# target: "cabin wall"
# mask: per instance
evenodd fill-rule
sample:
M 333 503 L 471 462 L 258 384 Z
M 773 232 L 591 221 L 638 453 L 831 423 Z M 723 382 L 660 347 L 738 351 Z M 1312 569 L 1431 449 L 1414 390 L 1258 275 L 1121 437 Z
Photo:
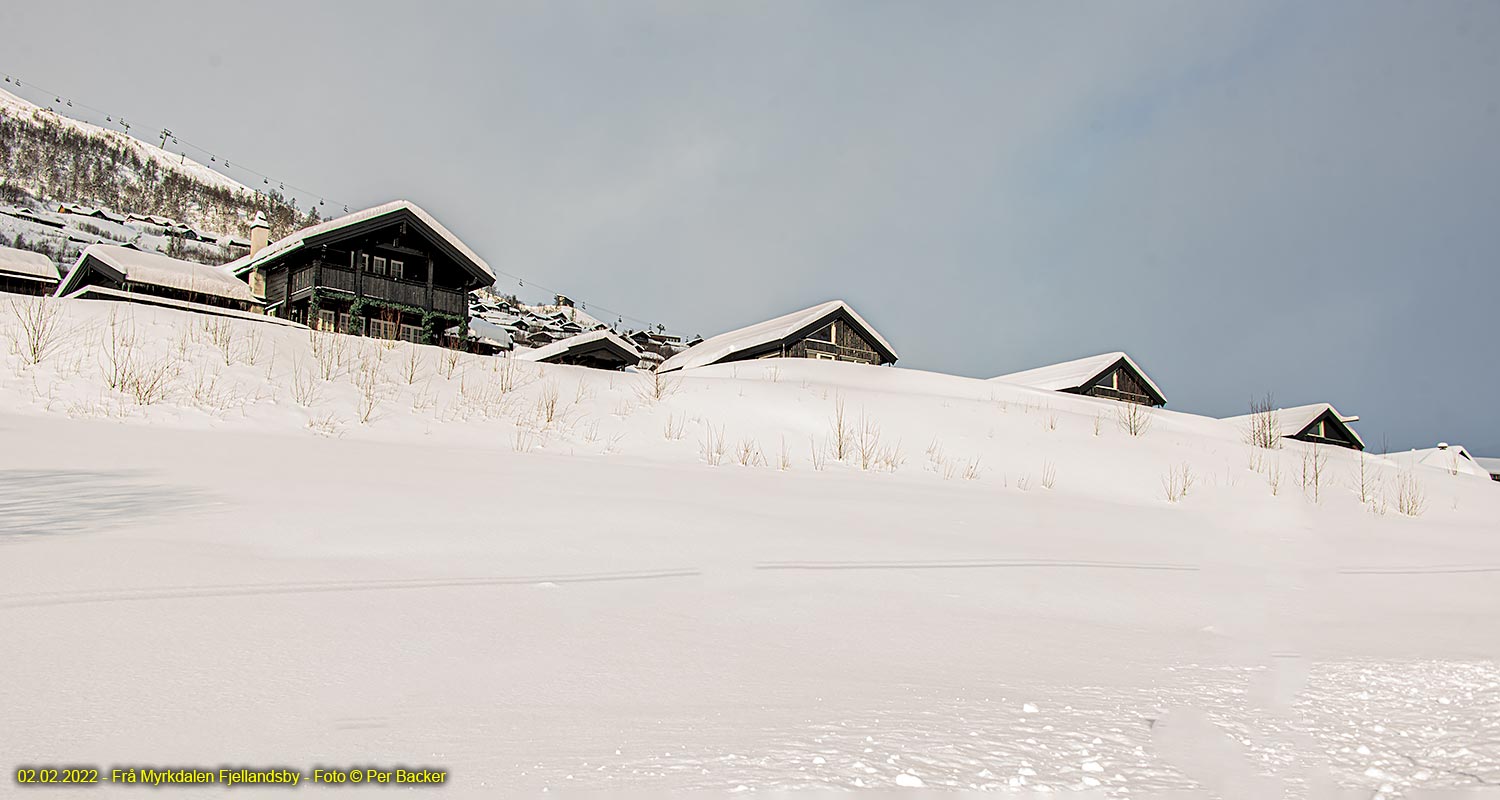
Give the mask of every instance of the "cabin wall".
M 1317 436 L 1305 430 L 1291 438 L 1311 443 L 1328 445 L 1354 449 L 1363 449 L 1346 432 L 1342 423 L 1335 418 L 1329 411 L 1313 422 L 1323 421 L 1323 436 Z
M 881 357 L 872 343 L 867 339 L 852 325 L 842 319 L 836 319 L 833 323 L 833 343 L 804 337 L 788 345 L 785 350 L 785 355 L 789 357 L 810 358 L 824 358 L 877 365 L 881 363 Z
M 19 278 L 0 274 L 0 292 L 25 295 L 48 295 L 54 293 L 57 287 L 57 281 L 48 282 Z
M 1085 389 L 1079 393 L 1091 396 L 1150 405 L 1158 405 L 1147 386 L 1130 370 L 1122 366 L 1116 366 L 1111 373 L 1107 373 Z M 1115 386 L 1111 386 L 1111 374 L 1117 382 Z

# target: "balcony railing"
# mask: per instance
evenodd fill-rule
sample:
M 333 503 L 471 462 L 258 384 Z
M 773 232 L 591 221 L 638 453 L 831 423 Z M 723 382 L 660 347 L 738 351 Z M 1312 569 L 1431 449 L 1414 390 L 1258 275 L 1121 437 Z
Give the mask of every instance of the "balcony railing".
M 425 309 L 428 308 L 428 288 L 425 283 L 394 279 L 366 273 L 359 276 L 352 270 L 325 265 L 321 269 L 321 278 L 316 278 L 317 268 L 310 266 L 299 269 L 292 276 L 292 295 L 318 287 L 355 294 Z M 467 293 L 435 286 L 431 290 L 431 310 L 462 317 L 467 311 Z

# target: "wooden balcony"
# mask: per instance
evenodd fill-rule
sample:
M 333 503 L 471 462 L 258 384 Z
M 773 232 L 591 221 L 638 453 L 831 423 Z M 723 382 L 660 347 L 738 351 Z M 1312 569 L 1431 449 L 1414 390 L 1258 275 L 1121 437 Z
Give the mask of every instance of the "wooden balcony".
M 294 299 L 311 292 L 315 287 L 387 301 L 462 317 L 467 313 L 468 301 L 466 292 L 440 287 L 431 287 L 431 300 L 429 305 L 428 295 L 429 289 L 425 283 L 394 279 L 366 273 L 359 276 L 352 270 L 326 265 L 321 266 L 321 278 L 317 277 L 318 268 L 311 266 L 304 267 L 292 273 L 292 295 Z

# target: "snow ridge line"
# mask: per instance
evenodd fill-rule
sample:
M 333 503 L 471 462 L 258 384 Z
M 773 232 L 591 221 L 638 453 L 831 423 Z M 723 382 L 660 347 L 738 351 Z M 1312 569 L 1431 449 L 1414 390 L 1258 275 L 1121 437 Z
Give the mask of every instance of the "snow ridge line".
M 113 602 L 333 592 L 345 592 L 541 584 L 619 582 L 624 581 L 665 579 L 701 576 L 703 571 L 694 569 L 665 570 L 525 576 L 314 582 L 182 586 L 145 589 L 46 592 L 0 595 L 0 608 L 13 608 Z
M 1500 566 L 1470 565 L 1435 565 L 1433 566 L 1384 567 L 1342 568 L 1338 570 L 1338 574 L 1369 575 L 1400 574 L 1444 574 L 1467 573 L 1500 573 Z
M 1194 572 L 1201 570 L 1198 566 L 1185 564 L 1113 562 L 1062 560 L 978 560 L 974 561 L 850 561 L 843 562 L 829 561 L 809 561 L 765 562 L 756 564 L 754 568 L 758 570 L 861 570 L 884 569 L 957 569 L 980 568 L 1087 568 Z

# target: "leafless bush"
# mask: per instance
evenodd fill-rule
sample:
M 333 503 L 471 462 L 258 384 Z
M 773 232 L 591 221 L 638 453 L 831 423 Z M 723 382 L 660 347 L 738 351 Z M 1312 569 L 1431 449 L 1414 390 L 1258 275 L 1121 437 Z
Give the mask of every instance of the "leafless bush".
M 1282 477 L 1282 472 L 1279 459 L 1272 459 L 1267 463 L 1265 475 L 1266 473 L 1267 482 L 1273 496 L 1278 496 Z
M 242 356 L 247 366 L 255 366 L 263 350 L 264 336 L 257 324 L 246 331 L 242 348 Z
M 33 365 L 39 364 L 61 346 L 64 336 L 60 305 L 54 298 L 42 296 L 11 299 L 10 306 L 17 319 L 15 331 L 11 334 L 13 346 L 25 363 Z
M 559 403 L 560 399 L 559 389 L 555 381 L 548 381 L 541 389 L 536 406 L 537 415 L 545 424 L 550 425 L 557 421 L 559 417 L 560 407 Z
M 700 441 L 700 450 L 706 462 L 712 466 L 719 466 L 723 461 L 728 449 L 727 441 L 722 425 L 717 431 L 709 424 L 705 422 L 705 438 Z
M 1142 404 L 1130 402 L 1121 402 L 1116 410 L 1116 419 L 1118 427 L 1132 437 L 1139 437 L 1144 435 L 1148 430 L 1152 422 L 1153 414 L 1150 408 Z
M 135 330 L 133 316 L 126 315 L 122 320 L 118 307 L 111 309 L 108 319 L 108 325 L 101 342 L 100 354 L 101 368 L 106 385 L 111 389 L 123 390 L 126 383 L 133 378 L 136 370 L 136 350 L 138 339 Z
M 503 393 L 508 393 L 524 385 L 532 377 L 532 373 L 524 369 L 521 363 L 510 357 L 497 359 L 492 369 L 497 378 L 497 387 Z
M 1093 434 L 1096 438 L 1101 435 L 1101 431 L 1104 415 L 1102 412 L 1097 412 L 1093 418 Z
M 835 460 L 842 462 L 850 455 L 851 445 L 854 438 L 854 431 L 846 414 L 845 403 L 842 395 L 835 395 L 834 415 L 830 422 L 830 451 Z
M 751 439 L 741 440 L 736 450 L 737 461 L 742 466 L 765 466 L 766 461 L 757 442 Z
M 1394 505 L 1398 513 L 1410 517 L 1419 516 L 1425 509 L 1427 501 L 1424 487 L 1410 468 L 1400 470 L 1396 478 L 1395 487 Z
M 860 469 L 868 471 L 874 466 L 881 449 L 881 431 L 880 426 L 866 416 L 862 410 L 856 426 L 854 436 L 854 451 L 858 458 Z
M 1049 461 L 1044 461 L 1041 471 L 1041 477 L 1040 479 L 1042 487 L 1049 490 L 1054 488 L 1056 480 L 1056 465 Z
M 822 471 L 826 468 L 828 453 L 827 448 L 820 446 L 814 437 L 809 436 L 811 463 L 815 471 Z
M 382 372 L 380 350 L 364 353 L 361 357 L 354 375 L 354 384 L 358 390 L 357 416 L 360 424 L 367 424 L 372 420 L 387 392 L 386 382 Z
M 679 387 L 678 381 L 667 377 L 658 371 L 642 372 L 636 390 L 636 394 L 641 400 L 649 402 L 660 401 L 676 393 Z
M 446 379 L 451 380 L 463 359 L 464 354 L 463 351 L 453 348 L 444 349 L 439 359 L 439 373 Z M 509 357 L 505 361 L 510 361 Z
M 233 363 L 234 327 L 228 320 L 221 318 L 211 318 L 203 321 L 202 325 L 203 329 L 208 335 L 210 342 L 220 354 L 225 364 L 229 365 Z
M 399 374 L 408 386 L 415 384 L 422 372 L 421 351 L 416 345 L 406 345 L 406 356 L 399 362 Z
M 778 470 L 783 471 L 789 470 L 791 466 L 791 461 L 790 452 L 787 446 L 784 435 L 781 438 L 778 460 Z
M 684 435 L 685 423 L 687 422 L 685 413 L 680 419 L 670 413 L 665 424 L 663 433 L 665 439 L 673 441 L 682 439 Z
M 978 480 L 981 476 L 980 459 L 977 457 L 970 460 L 964 465 L 963 474 L 962 476 L 964 480 Z
M 320 378 L 325 381 L 332 380 L 337 374 L 344 361 L 344 353 L 347 343 L 343 335 L 312 329 L 309 340 L 310 348 Z
M 1361 450 L 1358 455 L 1358 463 L 1354 483 L 1360 503 L 1367 505 L 1375 501 L 1376 497 L 1382 494 L 1380 486 L 1380 475 L 1370 467 L 1369 457 Z
M 1058 419 L 1056 412 L 1052 410 L 1050 406 L 1046 406 L 1043 410 L 1043 426 L 1046 431 L 1054 431 L 1057 429 Z
M 768 367 L 766 371 L 766 377 L 769 382 L 774 383 L 779 382 L 781 375 L 781 368 L 778 366 Z
M 1170 503 L 1176 503 L 1189 493 L 1195 481 L 1195 477 L 1190 465 L 1185 462 L 1169 468 L 1167 473 L 1162 476 L 1162 485 L 1166 500 Z
M 1031 486 L 1031 475 L 1023 475 L 1018 478 L 1016 486 L 1020 491 L 1028 491 Z
M 538 444 L 538 433 L 530 424 L 518 423 L 513 434 L 512 443 L 513 449 L 517 452 L 525 453 L 533 449 Z
M 585 442 L 591 444 L 597 442 L 599 437 L 599 423 L 596 419 L 584 425 L 582 435 Z
M 331 412 L 325 415 L 309 418 L 307 426 L 313 433 L 324 436 L 337 436 L 341 435 L 342 422 Z
M 1315 443 L 1303 450 L 1299 483 L 1304 492 L 1316 503 L 1320 501 L 1322 486 L 1328 482 L 1327 466 L 1329 457 L 1326 451 Z
M 1250 403 L 1250 422 L 1246 435 L 1248 444 L 1264 449 L 1281 449 L 1283 434 L 1278 412 L 1274 405 L 1274 397 L 1269 393 L 1259 400 L 1252 399 Z
M 299 360 L 294 360 L 291 378 L 291 391 L 294 402 L 303 407 L 310 407 L 320 399 L 321 391 L 321 382 L 313 368 L 304 366 Z
M 123 389 L 138 405 L 147 406 L 164 400 L 172 390 L 177 371 L 175 366 L 166 356 L 147 364 L 135 363 L 123 385 Z

